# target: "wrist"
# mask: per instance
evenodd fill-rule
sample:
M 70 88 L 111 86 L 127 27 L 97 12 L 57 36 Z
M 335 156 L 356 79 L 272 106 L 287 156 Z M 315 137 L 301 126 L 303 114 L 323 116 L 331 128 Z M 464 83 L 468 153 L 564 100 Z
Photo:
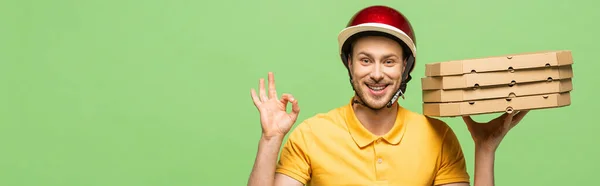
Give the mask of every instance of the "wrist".
M 495 148 L 489 148 L 492 146 L 485 145 L 481 145 L 475 144 L 475 162 L 474 185 L 477 186 L 490 186 L 494 185 L 494 170 L 495 152 Z
M 275 144 L 273 143 L 280 145 L 284 138 L 284 136 L 280 135 L 267 135 L 263 134 L 262 136 L 261 134 L 260 142 L 262 143 L 271 144 Z
M 475 149 L 475 162 L 479 164 L 493 164 L 493 163 L 495 160 L 495 149 L 491 148 L 488 146 L 476 146 Z
M 492 145 L 483 144 L 479 143 L 475 143 L 475 152 L 479 153 L 490 154 L 495 154 L 497 147 L 496 147 Z

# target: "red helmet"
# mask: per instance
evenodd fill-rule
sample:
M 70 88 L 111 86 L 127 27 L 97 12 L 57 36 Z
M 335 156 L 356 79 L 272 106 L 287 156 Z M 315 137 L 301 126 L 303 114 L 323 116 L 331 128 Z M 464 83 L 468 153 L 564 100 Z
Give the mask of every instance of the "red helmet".
M 351 49 L 352 42 L 359 37 L 375 35 L 384 36 L 395 40 L 402 46 L 407 62 L 406 69 L 403 74 L 400 88 L 388 104 L 388 108 L 396 101 L 399 96 L 403 96 L 406 88 L 406 84 L 411 80 L 410 72 L 414 69 L 414 65 L 416 56 L 416 41 L 412 27 L 407 18 L 398 11 L 392 8 L 385 6 L 371 6 L 361 10 L 354 15 L 349 22 L 346 28 L 341 31 L 338 36 L 339 52 L 344 65 L 348 68 L 348 56 Z

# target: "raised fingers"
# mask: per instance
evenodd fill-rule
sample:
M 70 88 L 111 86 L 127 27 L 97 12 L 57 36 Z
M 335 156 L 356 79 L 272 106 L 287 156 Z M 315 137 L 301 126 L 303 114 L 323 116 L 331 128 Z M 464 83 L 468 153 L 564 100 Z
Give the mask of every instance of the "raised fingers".
M 269 72 L 268 75 L 268 81 L 269 85 L 268 83 L 269 89 L 269 97 L 272 98 L 277 98 L 277 95 L 275 83 L 274 76 L 272 72 Z
M 258 107 L 259 106 L 261 102 L 259 97 L 257 95 L 256 91 L 253 89 L 251 89 L 251 96 L 254 103 L 254 105 Z
M 264 102 L 268 100 L 268 97 L 266 96 L 265 89 L 265 82 L 264 78 L 261 78 L 259 81 L 259 94 L 262 102 Z

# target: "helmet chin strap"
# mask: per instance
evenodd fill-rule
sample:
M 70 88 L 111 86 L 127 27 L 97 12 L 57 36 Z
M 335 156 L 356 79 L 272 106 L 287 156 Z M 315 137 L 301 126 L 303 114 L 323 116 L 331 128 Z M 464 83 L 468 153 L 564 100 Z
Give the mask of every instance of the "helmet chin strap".
M 404 99 L 405 99 L 404 94 L 405 93 L 407 84 L 412 78 L 410 75 L 410 69 L 411 71 L 413 64 L 414 66 L 414 56 L 410 54 L 407 60 L 407 65 L 404 71 L 402 76 L 402 80 L 399 88 L 391 99 L 387 104 L 386 107 L 389 108 L 398 100 L 400 96 Z M 405 78 L 406 76 L 406 80 Z

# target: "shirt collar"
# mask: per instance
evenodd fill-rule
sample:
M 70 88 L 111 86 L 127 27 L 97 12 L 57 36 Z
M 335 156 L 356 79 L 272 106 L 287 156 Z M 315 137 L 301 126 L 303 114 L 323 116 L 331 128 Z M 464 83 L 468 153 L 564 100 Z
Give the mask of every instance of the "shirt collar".
M 350 102 L 345 109 L 345 118 L 347 126 L 352 137 L 356 144 L 361 148 L 365 147 L 380 137 L 373 134 L 364 127 L 358 119 L 355 114 L 352 105 L 353 98 Z M 406 112 L 405 108 L 402 107 L 396 104 L 398 108 L 398 110 L 394 125 L 390 131 L 381 137 L 384 140 L 389 143 L 394 145 L 398 144 L 401 140 L 406 129 L 405 130 L 404 124 Z

